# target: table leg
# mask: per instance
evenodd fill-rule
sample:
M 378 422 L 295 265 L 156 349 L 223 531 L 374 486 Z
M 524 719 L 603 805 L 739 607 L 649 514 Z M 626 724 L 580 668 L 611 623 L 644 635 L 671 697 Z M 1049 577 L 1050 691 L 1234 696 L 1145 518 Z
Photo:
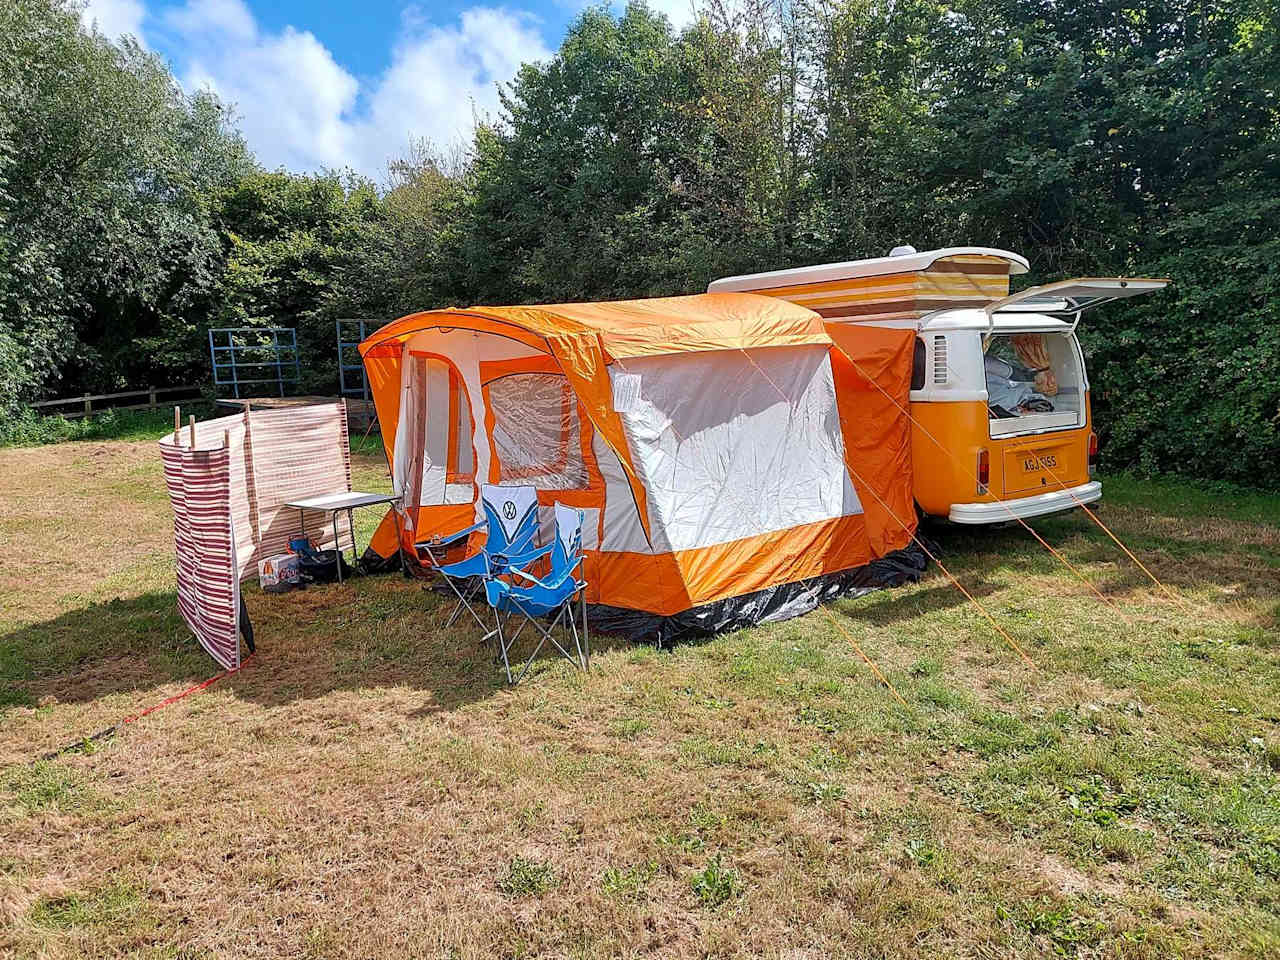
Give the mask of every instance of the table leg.
M 335 547 L 335 564 L 337 575 L 337 581 L 340 586 L 343 582 L 341 566 L 343 552 L 341 549 L 339 533 L 337 527 L 337 516 L 339 511 L 335 510 L 331 512 L 331 521 L 334 533 Z
M 397 552 L 400 562 L 402 576 L 408 577 L 408 575 L 402 542 L 402 531 L 401 522 L 398 509 L 398 504 L 391 504 L 393 515 L 393 521 L 396 527 L 397 541 Z
M 349 532 L 352 540 L 353 558 L 352 565 L 354 571 L 358 563 L 358 551 L 354 529 L 353 512 L 352 508 L 347 509 Z

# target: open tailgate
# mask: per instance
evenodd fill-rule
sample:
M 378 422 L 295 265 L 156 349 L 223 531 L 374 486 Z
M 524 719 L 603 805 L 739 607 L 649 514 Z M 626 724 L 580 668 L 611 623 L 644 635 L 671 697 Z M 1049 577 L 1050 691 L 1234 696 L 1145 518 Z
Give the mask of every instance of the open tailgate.
M 1029 288 L 991 303 L 983 308 L 990 318 L 999 313 L 1035 313 L 1059 317 L 1074 316 L 1086 310 L 1117 300 L 1142 295 L 1163 289 L 1171 281 L 1158 278 L 1076 278 Z

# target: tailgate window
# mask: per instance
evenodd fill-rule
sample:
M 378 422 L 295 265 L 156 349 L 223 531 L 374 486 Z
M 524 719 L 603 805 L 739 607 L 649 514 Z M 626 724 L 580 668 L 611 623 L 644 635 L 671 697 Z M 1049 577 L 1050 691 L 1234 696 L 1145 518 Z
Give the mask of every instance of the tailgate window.
M 1074 336 L 1069 333 L 1015 333 L 993 335 L 988 339 L 984 353 L 984 369 L 992 436 L 1077 427 L 1084 424 L 1083 372 Z

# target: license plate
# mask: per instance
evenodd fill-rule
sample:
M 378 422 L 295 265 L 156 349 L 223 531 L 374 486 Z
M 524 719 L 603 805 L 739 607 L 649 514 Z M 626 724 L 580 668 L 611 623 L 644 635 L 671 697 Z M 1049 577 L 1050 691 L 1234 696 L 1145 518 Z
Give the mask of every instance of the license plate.
M 1075 476 L 1076 467 L 1072 464 L 1080 463 L 1082 457 L 1078 458 L 1069 444 L 1057 443 L 1050 445 L 1042 442 L 1036 446 L 1005 450 L 1003 492 L 1007 494 L 1041 493 Z
M 1051 453 L 1038 454 L 1034 452 L 1021 455 L 1023 473 L 1036 473 L 1048 470 L 1056 470 L 1059 466 L 1058 455 Z

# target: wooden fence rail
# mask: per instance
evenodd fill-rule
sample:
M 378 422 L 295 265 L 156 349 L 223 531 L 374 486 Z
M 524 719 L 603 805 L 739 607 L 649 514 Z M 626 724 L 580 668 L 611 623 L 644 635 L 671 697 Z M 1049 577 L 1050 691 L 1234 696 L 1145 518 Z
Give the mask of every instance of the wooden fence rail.
M 135 409 L 158 410 L 158 396 L 182 392 L 200 392 L 202 388 L 196 385 L 169 387 L 150 387 L 140 390 L 94 395 L 86 394 L 79 396 L 43 401 L 31 404 L 32 408 L 41 409 L 77 404 L 82 404 L 82 409 L 76 411 L 60 412 L 63 417 L 79 417 L 91 415 L 94 401 L 113 400 L 134 397 L 148 397 L 147 402 L 132 404 L 107 404 L 105 408 L 130 410 Z

